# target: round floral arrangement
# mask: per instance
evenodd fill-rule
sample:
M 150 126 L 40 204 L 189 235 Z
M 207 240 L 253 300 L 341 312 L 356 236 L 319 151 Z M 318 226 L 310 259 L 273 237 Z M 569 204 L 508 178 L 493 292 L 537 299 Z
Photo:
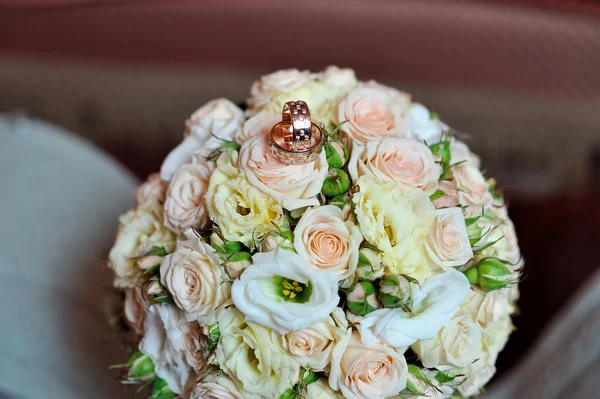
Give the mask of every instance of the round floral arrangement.
M 119 232 L 107 262 L 115 274 L 114 285 L 124 291 L 124 320 L 136 334 L 135 351 L 123 367 L 124 383 L 139 383 L 151 398 L 227 399 L 252 398 L 460 398 L 477 395 L 495 373 L 495 363 L 512 330 L 511 315 L 516 311 L 517 287 L 522 263 L 514 229 L 494 180 L 483 175 L 478 158 L 437 115 L 402 92 L 375 82 L 359 82 L 352 70 L 329 67 L 321 73 L 283 69 L 254 82 L 246 111 L 225 99 L 213 100 L 200 108 L 187 120 L 183 141 L 167 156 L 158 174 L 151 175 L 136 193 L 137 207 L 121 217 Z M 285 102 L 298 99 L 310 104 L 313 121 L 322 128 L 323 148 L 315 160 L 301 164 L 286 164 L 270 153 L 269 132 L 281 119 L 281 110 Z

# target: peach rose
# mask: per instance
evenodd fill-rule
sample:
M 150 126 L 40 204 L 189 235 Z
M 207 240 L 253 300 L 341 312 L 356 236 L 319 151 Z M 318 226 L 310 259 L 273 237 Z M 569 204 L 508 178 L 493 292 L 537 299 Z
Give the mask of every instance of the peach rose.
M 414 189 L 423 191 L 427 194 L 432 194 L 438 188 L 438 180 L 441 174 L 441 167 L 435 162 L 432 152 L 425 144 L 409 139 L 393 137 L 368 142 L 365 146 L 357 146 L 353 149 L 348 168 L 353 181 L 357 182 L 360 177 L 364 175 L 398 183 L 404 189 Z
M 434 207 L 439 208 L 454 207 L 459 205 L 458 200 L 458 192 L 453 186 L 451 182 L 445 180 L 438 183 L 438 189 L 444 192 L 443 196 L 433 201 Z
M 171 230 L 175 232 L 183 231 L 193 227 L 201 228 L 205 226 L 208 221 L 208 214 L 205 204 L 205 197 L 208 187 L 211 174 L 214 168 L 214 164 L 211 161 L 198 164 L 190 164 L 182 165 L 176 172 L 169 185 L 164 206 L 164 215 L 165 225 Z
M 149 176 L 148 178 L 136 191 L 135 197 L 137 205 L 139 205 L 148 201 L 153 200 L 157 201 L 161 203 L 165 201 L 165 196 L 168 182 L 162 180 L 157 172 Z
M 241 128 L 245 118 L 243 111 L 229 100 L 221 98 L 210 101 L 192 114 L 186 123 L 184 139 L 179 145 L 168 154 L 161 167 L 160 175 L 163 180 L 169 180 L 180 166 L 191 162 L 195 159 L 201 159 L 209 155 L 211 151 L 215 150 L 223 144 L 223 140 L 231 141 Z
M 144 331 L 145 305 L 141 287 L 136 287 L 132 288 L 125 289 L 125 296 L 124 309 L 125 317 L 130 326 L 136 333 L 141 335 Z
M 201 326 L 197 323 L 193 322 L 182 325 L 180 328 L 184 334 L 183 339 L 183 347 L 182 349 L 184 353 L 186 361 L 198 375 L 201 373 L 207 368 L 208 364 L 207 358 L 211 354 L 207 351 L 208 339 L 202 332 Z
M 278 115 L 263 111 L 258 113 L 247 120 L 240 131 L 236 134 L 235 139 L 236 143 L 242 144 L 252 138 L 259 136 L 268 136 L 273 126 L 277 123 L 281 121 L 281 117 Z
M 366 84 L 352 91 L 340 101 L 338 108 L 338 123 L 345 122 L 342 126 L 343 132 L 354 141 L 361 144 L 371 141 L 393 136 L 403 137 L 409 134 L 408 121 L 408 110 L 410 103 L 410 97 L 376 84 Z
M 470 242 L 464 217 L 461 208 L 456 207 L 452 208 L 436 209 L 436 216 L 427 236 L 425 243 L 425 247 L 430 259 L 436 264 L 442 267 L 452 267 L 464 265 L 473 257 L 473 253 Z
M 481 213 L 482 208 L 484 209 L 492 205 L 493 199 L 492 194 L 489 192 L 487 182 L 479 169 L 467 163 L 463 163 L 453 168 L 452 171 L 455 185 L 459 191 L 458 197 L 460 204 L 466 206 L 470 213 Z
M 249 393 L 245 392 L 245 390 L 243 395 L 231 379 L 226 374 L 218 372 L 214 374 L 209 375 L 199 383 L 190 394 L 189 399 L 241 399 L 250 398 Z
M 360 229 L 351 222 L 343 222 L 343 211 L 334 205 L 326 205 L 307 210 L 300 219 L 294 231 L 294 247 L 297 253 L 316 269 L 331 270 L 336 272 L 341 280 L 353 275 L 357 268 L 359 252 L 358 247 L 362 241 Z
M 472 153 L 468 147 L 465 143 L 455 139 L 453 139 L 450 146 L 451 159 L 451 163 L 454 164 L 462 162 L 469 164 L 474 167 L 479 169 L 481 165 L 480 158 L 476 154 Z
M 273 97 L 279 94 L 286 93 L 290 93 L 298 89 L 304 85 L 312 81 L 309 71 L 300 71 L 297 69 L 284 69 L 261 77 L 259 81 L 254 82 L 251 88 L 251 96 L 248 100 L 248 104 L 251 110 L 259 110 L 269 103 Z
M 366 345 L 362 343 L 360 335 L 357 331 L 350 333 L 350 328 L 346 337 L 334 348 L 329 376 L 329 385 L 334 390 L 340 390 L 346 399 L 382 399 L 395 396 L 405 388 L 408 374 L 407 364 L 403 355 L 396 349 L 383 344 L 377 344 Z
M 283 163 L 275 158 L 269 150 L 269 137 L 256 137 L 244 143 L 240 149 L 238 163 L 242 174 L 252 186 L 279 202 L 285 209 L 292 210 L 308 206 L 320 205 L 316 196 L 320 192 L 328 171 L 328 165 L 324 149 L 317 160 L 305 164 L 293 165 Z

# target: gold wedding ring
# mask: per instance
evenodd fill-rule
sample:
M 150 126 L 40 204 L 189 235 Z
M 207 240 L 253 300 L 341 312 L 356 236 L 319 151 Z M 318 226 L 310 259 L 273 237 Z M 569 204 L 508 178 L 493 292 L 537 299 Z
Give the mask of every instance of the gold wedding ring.
M 307 163 L 316 160 L 320 154 L 322 147 L 323 136 L 321 128 L 311 121 L 308 105 L 302 100 L 296 101 L 285 102 L 282 113 L 282 121 L 273 126 L 270 133 L 270 148 L 274 156 L 282 162 L 290 164 L 298 164 Z

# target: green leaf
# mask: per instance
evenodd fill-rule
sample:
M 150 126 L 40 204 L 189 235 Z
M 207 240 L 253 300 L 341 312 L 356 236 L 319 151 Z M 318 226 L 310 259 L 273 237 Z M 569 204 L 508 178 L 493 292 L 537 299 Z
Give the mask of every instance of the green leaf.
M 449 139 L 434 144 L 430 146 L 432 153 L 441 157 L 441 162 L 445 165 L 449 165 L 451 160 L 450 145 L 450 141 Z
M 438 120 L 439 118 L 439 117 L 438 113 L 432 110 L 431 112 L 430 110 L 430 120 Z
M 359 251 L 358 266 L 359 267 L 361 267 L 372 266 L 370 261 L 366 255 Z
M 435 375 L 435 379 L 442 384 L 452 382 L 458 377 L 464 376 L 463 375 L 459 373 L 461 372 L 458 370 L 450 370 L 446 372 L 439 372 Z
M 225 241 L 225 249 L 229 252 L 238 252 L 242 250 L 242 243 L 237 241 Z
M 315 372 L 311 370 L 303 369 L 303 372 L 302 381 L 305 385 L 309 385 L 314 383 L 318 381 L 322 374 L 322 373 Z
M 170 296 L 163 296 L 161 297 L 153 297 L 152 300 L 156 302 L 163 303 L 171 304 L 174 303 L 173 298 Z
M 439 189 L 438 189 L 428 198 L 432 201 L 434 201 L 446 195 L 445 192 Z
M 233 263 L 250 261 L 252 260 L 252 256 L 250 253 L 246 252 L 238 252 L 228 259 L 227 263 Z
M 241 147 L 241 144 L 232 141 L 228 141 L 226 142 L 220 146 L 220 150 L 228 150 L 239 151 Z
M 499 238 L 498 239 L 488 243 L 480 247 L 472 249 L 474 254 L 483 252 L 486 249 L 492 246 L 505 237 L 503 236 Z
M 416 279 L 406 274 L 399 274 L 403 277 L 410 283 L 413 283 L 419 285 L 419 281 Z
M 439 391 L 439 387 L 438 389 L 425 374 L 424 374 L 422 369 L 417 366 L 413 364 L 408 364 L 408 369 L 409 373 L 419 380 L 426 384 L 429 387 L 437 391 Z
M 468 227 L 476 223 L 481 217 L 481 215 L 479 216 L 468 218 L 465 219 L 466 226 Z
M 338 152 L 335 148 L 331 143 L 327 142 L 324 147 L 325 147 L 326 156 L 329 167 L 334 168 L 341 168 L 343 167 L 345 163 L 344 161 Z
M 406 386 L 406 390 L 413 394 L 422 396 L 425 394 L 421 392 L 420 392 L 414 384 L 409 380 L 407 380 Z
M 294 399 L 297 397 L 294 388 L 291 388 L 287 390 L 279 396 L 279 399 Z
M 165 256 L 169 254 L 164 247 L 158 247 L 154 246 L 151 251 L 146 254 L 146 256 L 154 255 L 157 256 Z
M 171 399 L 175 397 L 175 395 L 170 389 L 166 381 L 160 378 L 157 378 L 154 383 L 152 391 L 149 397 L 151 399 Z

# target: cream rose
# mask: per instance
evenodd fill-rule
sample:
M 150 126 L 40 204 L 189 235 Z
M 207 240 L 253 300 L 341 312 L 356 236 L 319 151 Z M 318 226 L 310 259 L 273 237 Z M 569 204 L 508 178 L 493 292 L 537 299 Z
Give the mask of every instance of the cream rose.
M 432 144 L 441 141 L 443 132 L 449 130 L 449 127 L 433 116 L 429 109 L 418 103 L 413 103 L 410 107 L 410 128 L 413 136 L 424 141 L 428 144 Z
M 419 357 L 424 367 L 429 368 L 447 369 L 458 367 L 464 367 L 474 361 L 481 341 L 481 332 L 468 315 L 461 315 L 452 319 L 441 329 L 436 338 L 421 340 L 412 345 L 412 348 Z
M 298 89 L 312 81 L 309 71 L 300 71 L 297 69 L 284 69 L 261 77 L 259 81 L 254 82 L 251 88 L 251 97 L 247 100 L 251 111 L 258 111 L 268 104 L 275 97 L 281 94 L 290 93 Z
M 358 263 L 358 248 L 363 239 L 359 229 L 351 222 L 343 222 L 343 211 L 334 205 L 326 205 L 307 210 L 301 217 L 294 230 L 294 247 L 297 253 L 313 267 L 318 269 L 335 271 L 338 275 L 338 279 L 342 280 L 354 274 Z
M 234 308 L 229 307 L 218 321 L 221 334 L 219 344 L 216 350 L 216 358 L 221 369 L 229 375 L 237 387 L 259 397 L 278 398 L 280 394 L 299 381 L 300 365 L 282 346 L 281 337 L 278 333 L 258 324 L 245 320 L 244 316 Z
M 236 143 L 242 144 L 251 139 L 257 137 L 268 137 L 273 126 L 282 120 L 280 115 L 262 111 L 258 113 L 247 120 L 240 131 L 236 134 L 235 139 Z
M 184 348 L 185 334 L 182 330 L 187 328 L 187 323 L 182 311 L 173 305 L 165 304 L 157 304 L 149 307 L 146 311 L 145 333 L 138 347 L 142 352 L 150 356 L 154 364 L 157 376 L 165 380 L 171 391 L 177 394 L 182 394 L 190 381 L 192 370 L 186 359 Z
M 352 195 L 359 226 L 364 238 L 383 252 L 383 262 L 393 273 L 405 273 L 417 278 L 429 276 L 430 271 L 423 261 L 424 253 L 424 240 L 435 217 L 435 209 L 427 195 L 421 192 L 404 193 L 395 183 L 388 181 L 380 181 L 366 176 L 359 178 L 358 185 L 361 190 Z
M 135 287 L 140 271 L 136 259 L 150 253 L 155 247 L 162 247 L 168 252 L 172 251 L 175 246 L 175 235 L 164 226 L 163 217 L 163 207 L 157 201 L 143 203 L 135 209 L 121 216 L 119 220 L 120 224 L 119 231 L 114 245 L 110 252 L 108 265 L 116 274 L 114 282 L 116 287 Z
M 138 286 L 126 289 L 125 291 L 124 312 L 126 320 L 136 333 L 141 335 L 144 331 L 145 303 L 143 296 L 142 288 Z
M 364 343 L 370 344 L 382 341 L 387 344 L 399 348 L 403 348 L 411 345 L 420 340 L 434 338 L 439 332 L 459 310 L 461 304 L 469 292 L 470 284 L 464 274 L 454 269 L 448 269 L 447 271 L 433 275 L 418 286 L 413 288 L 413 315 L 409 316 L 405 311 L 399 308 L 387 308 L 377 310 L 366 315 L 360 322 L 358 327 Z
M 329 66 L 321 73 L 317 75 L 318 79 L 326 85 L 329 90 L 330 97 L 339 97 L 345 95 L 350 91 L 354 89 L 358 84 L 355 73 L 352 69 L 344 68 L 340 68 L 336 66 Z
M 275 158 L 270 151 L 268 137 L 256 137 L 244 143 L 239 151 L 239 167 L 244 176 L 252 186 L 279 202 L 285 209 L 292 210 L 308 206 L 319 205 L 319 201 L 315 196 L 320 192 L 329 169 L 324 149 L 317 160 L 305 164 L 293 165 L 283 163 Z
M 217 374 L 210 374 L 198 384 L 190 394 L 189 399 L 246 399 L 250 397 L 246 394 L 242 394 L 231 379 L 226 375 L 222 373 Z
M 473 257 L 473 253 L 470 242 L 464 217 L 461 208 L 457 207 L 453 208 L 436 209 L 436 215 L 425 242 L 425 247 L 432 262 L 444 268 L 464 265 Z
M 215 165 L 211 162 L 203 162 L 196 164 L 189 164 L 183 165 L 177 169 L 169 185 L 164 206 L 164 215 L 165 225 L 171 230 L 177 233 L 188 229 L 192 227 L 203 228 L 208 221 L 208 214 L 205 204 L 205 196 L 208 188 L 210 177 Z
M 184 139 L 177 147 L 170 152 L 163 162 L 160 173 L 161 179 L 169 181 L 180 165 L 192 162 L 195 158 L 200 159 L 204 158 L 223 144 L 223 140 L 231 141 L 241 128 L 244 121 L 244 112 L 229 100 L 221 98 L 210 101 L 193 113 L 187 121 Z
M 253 264 L 244 270 L 240 278 L 233 283 L 231 292 L 233 303 L 246 317 L 247 321 L 255 322 L 268 327 L 282 334 L 308 327 L 316 323 L 325 321 L 330 314 L 337 306 L 339 302 L 338 287 L 338 277 L 335 272 L 327 270 L 315 271 L 307 262 L 294 252 L 277 248 L 274 252 L 257 253 L 252 256 Z
M 493 199 L 492 194 L 489 192 L 487 183 L 479 169 L 467 163 L 455 166 L 452 170 L 455 185 L 459 191 L 458 198 L 461 205 L 467 206 L 468 211 L 472 213 L 481 213 L 482 209 L 486 209 L 492 205 Z
M 435 161 L 431 150 L 424 144 L 414 140 L 395 137 L 391 137 L 380 140 L 368 142 L 365 146 L 354 146 L 348 167 L 351 178 L 356 183 L 361 176 L 375 177 L 380 180 L 392 181 L 398 184 L 403 190 L 420 190 L 429 195 L 436 191 L 441 173 L 441 168 Z
M 358 331 L 350 333 L 334 348 L 329 377 L 329 384 L 332 389 L 341 391 L 346 399 L 382 399 L 397 395 L 405 388 L 408 372 L 407 365 L 403 355 L 397 349 L 381 344 L 376 344 L 367 345 L 363 344 Z
M 509 306 L 509 288 L 496 290 L 487 292 L 476 314 L 475 321 L 480 328 L 484 330 L 508 314 Z
M 493 362 L 490 361 L 489 354 L 483 349 L 476 354 L 477 361 L 473 362 L 461 369 L 461 374 L 465 376 L 458 383 L 457 389 L 463 396 L 470 397 L 480 393 L 480 390 L 488 383 L 495 373 L 496 369 Z
M 160 267 L 161 282 L 170 292 L 176 305 L 186 312 L 186 317 L 191 320 L 197 320 L 205 324 L 213 323 L 216 316 L 216 310 L 224 304 L 230 297 L 230 290 L 231 284 L 226 282 L 227 276 L 220 262 L 219 256 L 211 246 L 202 242 L 191 232 L 187 232 L 186 241 L 179 241 L 175 252 L 165 257 Z
M 455 139 L 452 139 L 450 147 L 451 159 L 451 164 L 464 163 L 479 169 L 481 166 L 480 158 L 476 154 L 472 153 L 468 147 L 465 143 Z
M 489 326 L 487 330 L 483 334 L 483 343 L 489 355 L 489 361 L 495 364 L 496 361 L 499 354 L 504 348 L 514 328 L 511 318 L 508 313 L 505 313 L 495 322 Z
M 248 247 L 252 248 L 279 225 L 283 222 L 284 218 L 282 206 L 271 198 L 250 185 L 245 178 L 240 177 L 240 173 L 236 166 L 237 162 L 237 153 L 232 151 L 225 151 L 217 161 L 217 166 L 210 179 L 208 191 L 206 195 L 206 206 L 211 220 L 218 225 L 224 238 L 230 241 L 239 241 Z
M 168 182 L 163 181 L 158 173 L 155 173 L 150 175 L 146 181 L 136 190 L 135 196 L 137 205 L 139 205 L 149 201 L 156 201 L 162 203 L 165 201 L 166 190 L 168 185 Z
M 331 314 L 326 321 L 317 323 L 304 329 L 291 331 L 282 337 L 283 346 L 303 367 L 318 371 L 326 370 L 325 369 L 331 361 L 331 357 L 332 351 L 336 343 L 340 341 L 347 333 L 348 323 L 345 317 L 344 311 L 338 307 Z
M 393 136 L 405 137 L 409 134 L 408 123 L 408 108 L 410 104 L 410 97 L 406 95 L 391 89 L 371 84 L 366 86 L 361 86 L 347 94 L 340 102 L 338 108 L 337 123 L 345 122 L 342 126 L 342 131 L 355 142 L 363 144 L 371 141 Z

